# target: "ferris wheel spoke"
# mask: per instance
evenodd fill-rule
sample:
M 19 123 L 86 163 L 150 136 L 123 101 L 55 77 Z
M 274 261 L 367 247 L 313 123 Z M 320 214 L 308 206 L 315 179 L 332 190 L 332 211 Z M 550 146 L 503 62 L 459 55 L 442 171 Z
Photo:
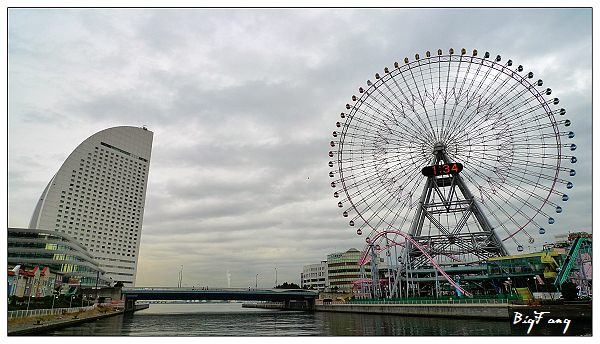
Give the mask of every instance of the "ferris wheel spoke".
M 388 189 L 392 185 L 392 181 L 383 182 L 377 183 L 375 189 L 369 181 L 374 180 L 368 176 L 367 177 L 359 180 L 355 183 L 349 185 L 347 184 L 344 185 L 344 191 L 348 194 L 348 198 L 351 199 L 355 196 L 362 195 L 362 199 L 361 199 L 353 205 L 358 208 L 361 204 L 368 204 L 367 202 L 373 197 L 384 190 Z
M 502 200 L 510 206 L 512 206 L 510 201 L 513 197 L 521 201 L 521 204 L 528 206 L 533 210 L 540 213 L 546 217 L 550 217 L 540 210 L 540 205 L 536 206 L 532 204 L 527 200 L 518 195 L 517 192 L 523 193 L 538 200 L 542 204 L 550 201 L 539 196 L 534 192 L 530 191 L 512 183 L 508 180 L 504 180 L 503 183 L 491 184 L 487 187 L 481 184 L 476 184 L 480 190 L 490 190 L 492 194 L 487 193 L 488 198 L 496 197 Z M 515 207 L 514 209 L 526 218 L 530 219 L 518 210 Z M 502 196 L 503 192 L 507 197 Z M 536 187 L 540 187 L 538 184 Z M 483 194 L 482 199 L 483 201 Z
M 501 197 L 499 193 L 494 190 L 490 190 L 484 187 L 480 187 L 478 191 L 481 193 L 481 204 L 488 209 L 488 213 L 495 217 L 499 224 L 503 224 L 507 221 L 511 221 L 516 228 L 520 228 L 522 226 L 517 222 L 515 220 L 513 214 L 508 212 L 505 206 L 501 206 L 496 200 L 498 199 L 503 202 L 501 203 L 506 205 L 506 200 Z M 496 212 L 494 212 L 497 210 L 505 216 L 505 220 L 501 220 Z M 493 192 L 492 194 L 488 193 L 488 190 Z M 507 230 L 507 234 L 511 234 L 511 232 Z M 493 204 L 494 208 L 490 208 Z M 502 227 L 506 228 L 505 226 Z
M 521 116 L 517 116 L 513 113 L 518 111 L 517 110 L 530 103 L 535 97 L 532 96 L 531 98 L 522 100 L 515 104 L 515 100 L 521 96 L 519 94 L 512 99 L 506 102 L 506 104 L 511 104 L 512 108 L 501 112 L 502 109 L 494 108 L 489 104 L 483 101 L 478 102 L 473 111 L 464 111 L 471 115 L 467 117 L 461 117 L 461 119 L 455 123 L 455 127 L 464 128 L 475 127 L 477 128 L 487 122 L 487 126 L 497 125 L 503 123 L 509 123 L 515 119 L 522 119 L 522 112 L 518 114 Z M 529 112 L 533 113 L 533 111 L 546 106 L 545 104 L 534 105 L 521 111 L 526 113 Z M 545 112 L 543 116 L 548 116 Z
M 448 81 L 446 85 L 446 93 L 448 96 L 444 105 L 443 113 L 444 119 L 442 122 L 442 137 L 447 137 L 448 135 L 446 132 L 447 128 L 455 128 L 454 120 L 459 118 L 464 115 L 464 111 L 458 105 L 463 98 L 463 90 L 466 84 L 470 81 L 466 94 L 468 94 L 475 80 L 476 79 L 465 77 L 471 74 L 470 73 L 473 59 L 474 58 L 470 57 L 464 60 L 467 66 L 465 71 L 461 75 L 461 68 L 463 59 L 461 59 L 456 69 L 454 81 L 452 84 Z M 478 65 L 474 74 L 476 75 L 481 70 L 481 65 Z M 448 119 L 446 120 L 447 107 L 452 108 L 448 115 Z M 457 114 L 456 116 L 457 110 L 461 110 Z M 448 73 L 451 72 L 449 68 Z
M 551 201 L 542 197 L 541 197 L 534 192 L 530 191 L 520 190 L 526 194 L 531 198 L 537 199 L 539 202 L 548 204 L 556 208 L 558 206 Z M 532 209 L 532 210 L 536 211 L 540 208 L 532 204 L 527 200 L 519 196 L 514 196 L 517 198 L 525 205 Z M 510 181 L 506 181 L 508 186 L 512 186 L 513 190 L 519 190 L 519 186 L 515 184 Z M 544 186 L 537 186 L 543 189 L 551 189 Z M 543 212 L 539 212 L 546 217 L 550 217 Z M 547 191 L 549 190 L 544 190 Z M 550 190 L 553 191 L 555 190 Z
M 537 108 L 528 108 L 519 113 L 519 116 L 505 115 L 501 113 L 495 114 L 494 117 L 488 116 L 482 116 L 469 123 L 464 123 L 465 127 L 459 127 L 463 130 L 468 132 L 475 129 L 488 131 L 488 134 L 481 137 L 483 140 L 494 135 L 501 135 L 507 133 L 503 135 L 511 135 L 515 136 L 522 135 L 528 135 L 534 131 L 541 131 L 547 128 L 554 128 L 557 124 L 553 122 L 540 124 L 538 120 L 547 119 L 548 114 L 543 112 L 538 113 L 534 112 L 542 108 L 541 106 Z M 523 122 L 523 117 L 527 117 L 527 121 Z
M 509 80 L 508 78 L 504 78 L 498 85 L 497 81 L 504 75 L 502 73 L 492 68 L 488 68 L 478 87 L 474 90 L 474 94 L 479 100 L 480 106 L 485 107 L 492 107 L 489 105 L 493 104 L 493 99 L 499 96 L 497 90 L 502 90 L 504 86 Z M 490 74 L 493 76 L 490 79 Z M 478 76 L 474 76 L 475 79 Z
M 490 68 L 486 68 L 482 73 L 481 68 L 478 68 L 475 73 L 475 74 L 467 77 L 472 78 L 472 82 L 467 92 L 464 97 L 464 106 L 462 110 L 458 116 L 456 116 L 456 122 L 452 122 L 454 127 L 463 127 L 464 123 L 468 123 L 472 117 L 467 115 L 479 112 L 482 107 L 482 101 L 483 97 L 480 93 L 483 85 L 491 70 Z M 467 111 L 475 105 L 475 112 Z M 485 74 L 482 76 L 478 75 L 481 73 Z M 479 83 L 477 83 L 477 79 L 480 79 Z
M 505 117 L 507 122 L 511 122 L 514 120 L 519 120 L 526 116 L 530 114 L 534 114 L 536 116 L 535 119 L 540 119 L 550 117 L 552 124 L 554 121 L 551 117 L 554 117 L 555 114 L 560 114 L 561 109 L 556 109 L 558 110 L 548 112 L 548 106 L 554 103 L 554 100 L 544 101 L 538 102 L 533 102 L 533 100 L 538 100 L 538 97 L 532 96 L 524 101 L 520 102 L 511 109 L 503 111 L 494 111 L 500 113 L 500 112 L 508 114 Z
M 526 226 L 530 223 L 535 215 L 531 216 L 526 214 L 519 208 L 514 205 L 514 203 L 509 201 L 510 198 L 515 197 L 514 191 L 508 198 L 502 196 L 502 194 L 497 194 L 496 196 L 503 200 L 506 205 L 511 208 L 516 212 L 510 216 L 510 220 L 519 228 L 518 231 L 524 231 Z M 516 214 L 521 216 L 520 220 L 525 222 L 524 224 L 516 219 Z M 541 214 L 547 217 L 547 215 L 538 210 Z
M 513 233 L 505 226 L 506 219 L 510 219 L 512 223 L 518 227 L 521 227 L 518 223 L 514 221 L 511 214 L 497 200 L 501 200 L 503 205 L 507 200 L 504 198 L 499 196 L 497 189 L 484 186 L 475 181 L 470 175 L 464 176 L 473 184 L 480 195 L 479 198 L 481 200 L 480 204 L 487 209 L 487 214 L 492 216 L 497 221 L 495 222 L 503 228 L 507 235 L 511 235 Z M 504 220 L 500 219 L 498 211 L 505 216 Z M 478 177 L 484 178 L 485 174 Z
M 438 139 L 442 136 L 444 127 L 447 99 L 449 92 L 449 79 L 452 68 L 447 68 L 446 73 L 443 73 L 442 68 L 436 68 L 438 76 L 437 81 L 439 81 L 436 86 L 436 80 L 434 77 L 435 72 L 431 67 L 440 67 L 437 65 L 430 63 L 426 64 L 429 68 L 427 75 L 429 78 L 429 83 L 425 79 L 425 75 L 423 75 L 422 81 L 424 89 L 427 89 L 427 84 L 431 85 L 428 96 L 432 103 L 436 103 L 441 98 L 444 105 L 440 110 L 434 106 L 433 109 L 433 117 L 435 121 L 436 135 Z M 438 112 L 441 112 L 441 118 L 439 118 Z M 460 69 L 460 63 L 457 69 Z M 443 86 L 445 90 L 441 90 Z M 445 82 L 443 81 L 445 76 Z
M 522 168 L 517 165 L 515 165 L 505 169 L 499 170 L 497 166 L 492 165 L 482 161 L 480 168 L 476 169 L 476 172 L 483 173 L 479 171 L 484 168 L 489 173 L 479 176 L 490 184 L 497 185 L 503 183 L 508 179 L 514 179 L 529 185 L 545 189 L 548 192 L 552 192 L 553 188 L 547 187 L 539 182 L 541 178 L 550 182 L 556 181 L 549 175 L 542 173 L 538 173 L 534 174 L 532 171 Z M 533 179 L 525 178 L 526 175 L 535 178 Z M 492 158 L 491 161 L 495 161 Z
M 493 92 L 490 92 L 490 96 L 480 101 L 488 106 L 490 112 L 499 112 L 503 111 L 508 112 L 504 107 L 509 106 L 513 108 L 517 108 L 525 104 L 523 101 L 517 102 L 518 99 L 522 99 L 524 95 L 532 91 L 529 89 L 534 85 L 525 84 L 521 76 L 516 75 L 512 75 L 513 78 L 509 77 L 505 78 L 503 83 L 499 85 Z M 507 86 L 508 82 L 512 82 L 511 84 Z M 529 101 L 531 101 L 530 97 Z
M 530 130 L 540 130 L 546 128 L 551 128 L 556 125 L 552 123 L 542 125 L 538 124 L 531 125 L 532 121 L 547 117 L 547 113 L 542 113 L 529 117 L 527 123 L 522 123 L 531 126 L 527 127 L 519 125 L 516 128 L 511 125 L 514 120 L 522 120 L 524 114 L 536 114 L 531 108 L 522 111 L 525 113 L 519 117 L 509 116 L 499 112 L 486 111 L 480 108 L 473 112 L 471 117 L 467 117 L 461 122 L 455 124 L 457 129 L 452 133 L 455 140 L 466 132 L 478 131 L 482 133 L 487 131 L 488 135 L 512 135 L 527 132 Z
M 495 152 L 485 152 L 485 144 L 481 144 L 481 150 L 473 149 L 471 152 L 487 156 L 487 160 L 501 160 L 505 161 L 509 158 L 513 161 L 520 162 L 517 160 L 527 160 L 531 159 L 544 160 L 552 159 L 557 160 L 571 160 L 572 157 L 557 154 L 552 152 L 546 152 L 550 148 L 559 149 L 563 145 L 549 145 L 541 146 L 535 145 L 516 147 L 507 147 L 503 149 L 499 149 Z M 473 148 L 477 148 L 477 145 L 473 145 Z M 555 167 L 557 165 L 550 165 Z
M 525 174 L 532 174 L 531 170 L 534 168 L 547 171 L 554 170 L 554 171 L 561 170 L 557 164 L 548 164 L 542 161 L 543 162 L 534 161 L 526 159 L 513 155 L 511 158 L 514 165 L 522 164 L 526 165 L 529 169 L 521 170 Z M 546 179 L 551 180 L 556 180 L 556 175 L 547 175 L 540 172 L 539 176 Z M 515 166 L 515 170 L 519 168 L 518 166 Z M 564 171 L 567 171 L 567 168 L 564 168 Z M 537 173 L 533 175 L 538 175 Z
M 401 74 L 404 84 L 409 85 L 416 85 L 409 90 L 412 98 L 413 104 L 413 112 L 417 113 L 416 109 L 414 106 L 415 99 L 423 110 L 423 115 L 425 115 L 426 120 L 424 124 L 422 121 L 422 116 L 416 116 L 418 120 L 423 124 L 423 128 L 428 128 L 425 130 L 429 130 L 434 135 L 432 139 L 434 140 L 438 139 L 435 136 L 436 132 L 429 118 L 429 114 L 425 105 L 425 101 L 418 86 L 416 88 L 417 81 L 412 69 L 409 69 L 410 75 L 412 79 L 412 83 L 407 81 L 405 77 L 405 73 Z M 416 95 L 413 91 L 413 88 L 416 91 Z
M 489 108 L 495 112 L 512 112 L 521 107 L 527 105 L 528 102 L 532 102 L 534 105 L 539 104 L 551 103 L 555 100 L 551 99 L 546 101 L 537 90 L 534 85 L 530 83 L 524 78 L 516 79 L 516 82 L 511 89 L 507 90 L 507 93 L 503 97 L 497 99 L 503 99 L 506 101 L 499 101 L 495 102 L 493 107 Z M 518 91 L 514 92 L 517 87 L 521 87 Z M 520 99 L 520 101 L 516 100 Z
M 374 209 L 370 209 L 370 217 L 364 220 L 369 223 L 374 223 L 373 228 L 376 229 L 380 228 L 382 223 L 390 224 L 385 220 L 391 215 L 394 220 L 397 216 L 395 211 L 391 211 L 396 208 L 395 205 L 396 200 L 393 194 L 388 194 L 388 198 L 383 200 L 385 201 L 380 203 L 379 204 L 378 208 Z M 371 221 L 376 218 L 380 220 L 377 222 Z
M 460 104 L 458 103 L 464 102 L 463 106 L 459 107 L 455 105 L 453 108 L 451 120 L 449 122 L 448 127 L 452 127 L 456 128 L 458 123 L 462 122 L 464 116 L 469 114 L 468 110 L 474 104 L 473 101 L 481 98 L 476 96 L 472 92 L 472 90 L 476 80 L 475 77 L 469 77 L 468 78 L 469 74 L 465 74 L 465 80 L 463 84 L 470 80 L 469 86 L 467 88 L 464 92 L 462 86 L 454 100 L 455 104 Z M 477 68 L 473 74 L 477 76 L 480 72 L 483 65 L 481 64 L 477 64 Z M 455 109 L 458 108 L 461 110 L 456 114 Z
M 407 112 L 407 109 L 404 105 L 403 107 L 392 110 L 391 114 L 394 119 L 394 123 L 398 128 L 404 131 L 400 133 L 404 135 L 407 133 L 415 132 L 419 132 L 420 136 L 426 138 L 430 140 L 435 140 L 435 132 L 433 132 L 427 122 L 424 122 L 421 116 L 416 116 L 414 115 L 416 112 L 413 107 L 409 107 Z M 413 120 L 415 116 L 417 121 Z
M 513 183 L 508 179 L 502 184 L 497 185 L 494 189 L 494 194 L 504 192 L 507 196 L 506 200 L 513 198 L 517 199 L 524 205 L 537 212 L 539 210 L 539 206 L 535 206 L 526 199 L 520 196 L 517 192 L 525 194 L 531 198 L 536 198 L 540 203 L 550 202 L 545 199 L 538 196 L 535 192 L 525 189 L 518 185 Z M 525 218 L 528 217 L 523 214 Z M 540 187 L 536 185 L 535 187 Z M 545 213 L 542 214 L 546 215 Z
M 356 113 L 359 113 L 366 118 L 361 122 L 369 122 L 365 119 L 371 119 L 372 121 L 369 125 L 374 127 L 377 132 L 384 132 L 388 131 L 392 134 L 400 134 L 402 129 L 404 133 L 409 133 L 413 130 L 420 128 L 421 133 L 426 136 L 431 135 L 423 122 L 419 120 L 419 124 L 413 121 L 410 116 L 406 116 L 404 108 L 399 108 L 394 105 L 394 109 L 390 109 L 377 98 L 373 98 L 374 101 L 380 108 L 375 107 L 369 103 L 363 103 L 367 109 L 360 107 L 356 107 Z M 396 113 L 403 119 L 404 119 L 409 123 L 404 123 L 398 119 Z M 380 110 L 381 107 L 385 107 L 386 113 Z M 365 129 L 369 130 L 367 125 Z

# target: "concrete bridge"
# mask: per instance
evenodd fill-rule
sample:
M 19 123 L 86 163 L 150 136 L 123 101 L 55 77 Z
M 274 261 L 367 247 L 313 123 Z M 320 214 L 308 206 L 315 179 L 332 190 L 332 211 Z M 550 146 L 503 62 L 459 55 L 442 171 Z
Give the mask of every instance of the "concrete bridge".
M 318 291 L 314 291 L 299 289 L 277 289 L 237 288 L 205 288 L 201 287 L 185 288 L 141 287 L 125 287 L 121 289 L 122 297 L 125 301 L 126 309 L 133 309 L 136 301 L 141 300 L 145 301 L 162 300 L 229 300 L 252 301 L 276 301 L 289 303 L 290 302 L 303 302 L 310 306 L 314 305 L 314 301 L 319 295 Z

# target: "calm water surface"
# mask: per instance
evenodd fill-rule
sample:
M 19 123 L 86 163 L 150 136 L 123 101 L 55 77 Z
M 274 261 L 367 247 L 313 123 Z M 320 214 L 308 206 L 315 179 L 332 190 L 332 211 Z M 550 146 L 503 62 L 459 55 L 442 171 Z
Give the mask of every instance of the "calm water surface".
M 151 304 L 150 308 L 130 314 L 110 317 L 85 324 L 56 331 L 45 333 L 44 336 L 164 336 L 496 336 L 527 335 L 527 325 L 511 325 L 512 321 L 499 321 L 409 317 L 390 315 L 288 311 L 242 308 L 242 303 L 201 303 L 199 304 Z M 556 324 L 540 324 L 533 327 L 530 336 L 548 335 L 555 336 L 562 336 L 563 326 Z M 593 325 L 573 320 L 567 331 L 566 335 L 591 335 Z

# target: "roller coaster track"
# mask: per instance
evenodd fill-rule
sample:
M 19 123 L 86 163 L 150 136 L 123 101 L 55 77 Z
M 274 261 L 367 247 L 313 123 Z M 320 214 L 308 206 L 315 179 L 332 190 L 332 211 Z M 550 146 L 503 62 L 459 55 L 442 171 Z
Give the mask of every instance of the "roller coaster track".
M 463 294 L 468 296 L 472 296 L 472 294 L 465 290 L 456 283 L 451 277 L 447 275 L 444 271 L 426 251 L 415 241 L 408 235 L 399 231 L 393 230 L 389 230 L 380 232 L 372 238 L 370 238 L 370 242 L 374 242 L 380 237 L 386 234 L 391 233 L 397 234 L 403 237 L 409 241 L 423 253 L 424 255 L 448 282 Z M 363 257 L 360 262 L 365 263 L 366 261 L 366 256 L 363 252 Z
M 560 287 L 567 279 L 570 273 L 579 254 L 579 251 L 583 243 L 592 243 L 588 238 L 577 237 L 571 246 L 567 255 L 566 259 L 564 260 L 559 272 L 554 282 L 555 286 Z

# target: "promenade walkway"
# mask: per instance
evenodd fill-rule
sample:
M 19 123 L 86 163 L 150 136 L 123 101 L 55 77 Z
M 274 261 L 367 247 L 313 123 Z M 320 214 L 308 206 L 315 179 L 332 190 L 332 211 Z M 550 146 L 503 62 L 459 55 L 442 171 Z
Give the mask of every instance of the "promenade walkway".
M 123 314 L 123 310 L 114 310 L 109 312 L 103 313 L 76 315 L 75 313 L 63 315 L 59 318 L 55 318 L 51 320 L 41 321 L 39 323 L 32 318 L 33 322 L 27 323 L 22 323 L 14 325 L 7 325 L 7 332 L 8 336 L 15 336 L 41 334 L 41 333 L 92 321 L 102 318 Z

